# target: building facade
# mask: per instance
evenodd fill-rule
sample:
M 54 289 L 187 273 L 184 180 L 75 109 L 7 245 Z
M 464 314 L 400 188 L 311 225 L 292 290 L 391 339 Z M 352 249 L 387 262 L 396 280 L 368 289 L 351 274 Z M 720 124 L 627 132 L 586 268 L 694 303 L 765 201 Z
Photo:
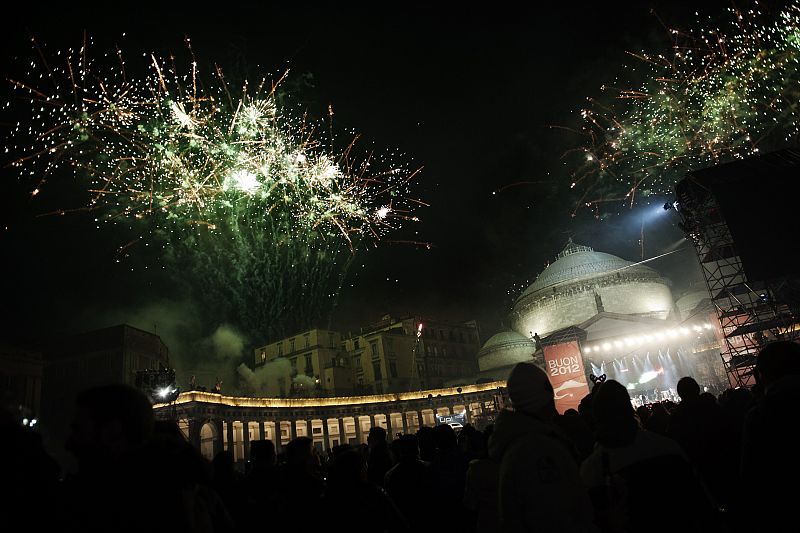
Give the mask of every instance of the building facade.
M 231 397 L 213 393 L 194 391 L 183 393 L 172 404 L 159 404 L 154 406 L 157 418 L 177 420 L 186 437 L 209 459 L 223 449 L 231 451 L 238 463 L 249 459 L 250 441 L 262 439 L 272 440 L 278 452 L 293 438 L 304 436 L 311 438 L 319 451 L 326 451 L 339 444 L 365 444 L 370 427 L 382 426 L 391 440 L 398 434 L 415 433 L 420 427 L 437 425 L 437 416 L 462 414 L 467 422 L 481 429 L 493 422 L 496 414 L 505 404 L 505 382 L 390 394 L 323 398 L 273 398 Z
M 0 399 L 7 408 L 22 418 L 33 419 L 40 416 L 43 370 L 43 363 L 42 354 L 38 352 L 13 346 L 0 346 Z
M 58 339 L 50 343 L 42 352 L 45 364 L 43 372 L 41 430 L 50 445 L 50 451 L 62 462 L 70 460 L 62 446 L 67 434 L 76 395 L 84 389 L 95 386 L 120 383 L 136 386 L 136 372 L 143 370 L 157 370 L 161 367 L 169 367 L 168 349 L 158 335 L 127 325 L 118 325 L 111 327 L 87 332 Z
M 480 347 L 479 331 L 476 322 L 457 323 L 429 320 L 414 316 L 394 317 L 386 314 L 381 320 L 346 335 L 330 330 L 314 329 L 256 348 L 254 352 L 256 374 L 260 371 L 270 376 L 263 380 L 261 393 L 269 397 L 337 396 L 393 393 L 416 389 L 434 388 L 460 384 L 474 383 L 477 372 L 476 355 Z
M 268 371 L 276 377 L 263 381 L 263 394 L 274 397 L 299 396 L 334 396 L 351 393 L 353 388 L 353 377 L 348 358 L 344 350 L 340 333 L 332 330 L 312 329 L 254 349 L 256 370 Z
M 505 379 L 513 366 L 520 361 L 541 365 L 548 372 L 562 410 L 568 408 L 590 389 L 589 374 L 604 374 L 625 384 L 633 397 L 644 403 L 661 399 L 665 393 L 674 397 L 676 381 L 688 374 L 710 390 L 719 391 L 724 375 L 719 356 L 719 337 L 715 320 L 707 308 L 708 293 L 695 284 L 674 303 L 669 281 L 653 269 L 570 241 L 554 262 L 547 267 L 515 302 L 509 317 L 513 330 L 500 332 L 489 339 L 479 353 L 480 377 L 487 380 Z

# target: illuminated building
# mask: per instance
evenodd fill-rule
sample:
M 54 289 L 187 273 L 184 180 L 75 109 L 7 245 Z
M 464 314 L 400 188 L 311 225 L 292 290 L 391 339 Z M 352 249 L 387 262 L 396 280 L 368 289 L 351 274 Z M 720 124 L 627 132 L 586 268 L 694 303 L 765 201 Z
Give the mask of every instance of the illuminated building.
M 335 331 L 320 329 L 312 329 L 255 349 L 255 369 L 265 369 L 272 365 L 275 379 L 264 381 L 265 389 L 259 392 L 272 397 L 299 396 L 333 396 L 346 394 L 353 391 L 353 376 L 346 353 L 342 349 L 341 333 Z M 281 366 L 274 364 L 278 361 L 288 363 Z
M 459 324 L 408 316 L 396 318 L 386 314 L 381 320 L 346 336 L 331 330 L 313 329 L 254 349 L 256 372 L 261 368 L 275 375 L 276 379 L 265 380 L 266 388 L 258 392 L 272 397 L 293 396 L 329 396 L 359 394 L 379 394 L 440 387 L 456 384 L 474 383 L 477 370 L 475 355 L 480 346 L 477 326 L 474 321 Z
M 311 438 L 318 450 L 326 450 L 343 443 L 355 444 L 365 443 L 371 426 L 379 426 L 386 429 L 390 440 L 398 433 L 414 433 L 422 426 L 436 425 L 436 415 L 442 416 L 455 413 L 464 413 L 466 421 L 481 429 L 494 420 L 494 416 L 504 405 L 504 381 L 485 384 L 378 395 L 321 398 L 271 398 L 231 397 L 213 393 L 194 391 L 182 393 L 174 403 L 154 405 L 157 417 L 177 420 L 183 432 L 205 457 L 210 458 L 223 449 L 231 451 L 238 463 L 249 457 L 250 442 L 257 439 L 270 439 L 275 443 L 278 453 L 293 437 L 304 436 Z
M 510 314 L 513 331 L 504 331 L 490 338 L 479 352 L 480 376 L 485 379 L 504 379 L 515 363 L 532 362 L 543 367 L 551 378 L 559 411 L 574 408 L 591 387 L 588 376 L 603 374 L 626 385 L 634 398 L 644 402 L 675 396 L 675 386 L 679 377 L 693 375 L 701 385 L 718 391 L 724 379 L 724 371 L 719 360 L 719 338 L 713 315 L 708 308 L 708 292 L 695 286 L 674 303 L 669 281 L 652 268 L 570 242 L 566 247 L 516 301 Z

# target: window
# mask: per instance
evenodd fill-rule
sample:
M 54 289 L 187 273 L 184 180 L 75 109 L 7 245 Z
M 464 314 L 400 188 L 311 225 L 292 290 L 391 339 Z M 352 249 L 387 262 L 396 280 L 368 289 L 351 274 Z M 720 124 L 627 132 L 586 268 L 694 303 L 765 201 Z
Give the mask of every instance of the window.
M 381 382 L 377 382 L 375 385 L 375 390 L 377 394 L 382 394 L 383 392 L 383 387 Z
M 374 380 L 378 381 L 382 379 L 381 368 L 380 363 L 373 363 Z
M 390 375 L 393 379 L 397 377 L 397 373 L 396 362 L 394 361 L 390 361 L 389 365 Z
M 329 333 L 329 347 L 333 349 L 335 348 L 335 340 L 334 335 L 333 333 Z
M 290 344 L 290 352 L 294 352 L 295 350 L 295 339 L 293 338 L 289 340 Z
M 360 349 L 359 340 L 360 339 L 354 339 L 354 350 L 356 350 Z
M 362 369 L 361 364 L 361 360 L 360 356 L 355 356 L 353 359 L 354 366 L 356 370 L 356 371 L 360 371 Z
M 306 333 L 305 335 L 304 333 L 304 348 L 309 348 L 310 344 L 309 343 L 310 337 L 310 333 Z
M 277 345 L 278 357 L 279 355 L 279 357 L 283 355 L 283 347 L 281 342 L 280 341 Z
M 439 330 L 439 334 L 440 340 L 444 340 L 444 330 Z
M 371 355 L 374 359 L 375 358 L 379 356 L 378 343 L 377 341 L 370 341 Z
M 313 374 L 312 355 L 311 353 L 305 355 L 305 365 L 304 370 L 305 374 L 309 376 Z
M 442 357 L 447 357 L 447 351 L 446 347 L 442 347 L 441 352 Z
M 294 357 L 290 359 L 292 372 L 295 373 L 297 372 L 297 359 L 298 358 Z
M 464 341 L 464 337 L 463 332 L 460 331 L 459 334 L 459 341 L 463 343 Z

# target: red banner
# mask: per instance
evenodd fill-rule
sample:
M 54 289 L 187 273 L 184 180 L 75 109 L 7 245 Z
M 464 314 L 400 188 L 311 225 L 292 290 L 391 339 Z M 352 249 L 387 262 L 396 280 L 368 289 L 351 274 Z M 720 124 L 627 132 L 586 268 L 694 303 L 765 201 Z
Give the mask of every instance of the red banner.
M 577 410 L 580 402 L 590 391 L 586 378 L 582 356 L 577 341 L 571 341 L 565 343 L 543 347 L 545 368 L 554 390 L 554 398 L 557 411 L 562 414 L 570 408 Z

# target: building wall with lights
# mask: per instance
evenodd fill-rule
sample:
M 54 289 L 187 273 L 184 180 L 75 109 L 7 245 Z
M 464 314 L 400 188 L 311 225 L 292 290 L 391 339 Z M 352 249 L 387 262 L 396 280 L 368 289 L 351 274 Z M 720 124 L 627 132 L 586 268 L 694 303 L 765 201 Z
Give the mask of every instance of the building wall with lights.
M 365 443 L 370 428 L 374 426 L 384 427 L 391 441 L 397 434 L 415 433 L 420 427 L 437 425 L 436 415 L 464 414 L 468 423 L 482 429 L 494 421 L 495 415 L 506 405 L 505 382 L 493 382 L 484 384 L 377 395 L 321 398 L 271 398 L 231 397 L 213 393 L 194 391 L 182 393 L 174 403 L 154 405 L 157 418 L 176 420 L 190 441 L 209 459 L 224 449 L 231 451 L 239 464 L 247 459 L 251 442 L 260 439 L 271 439 L 279 452 L 293 438 L 303 436 L 310 437 L 321 452 L 343 443 L 356 444 Z

